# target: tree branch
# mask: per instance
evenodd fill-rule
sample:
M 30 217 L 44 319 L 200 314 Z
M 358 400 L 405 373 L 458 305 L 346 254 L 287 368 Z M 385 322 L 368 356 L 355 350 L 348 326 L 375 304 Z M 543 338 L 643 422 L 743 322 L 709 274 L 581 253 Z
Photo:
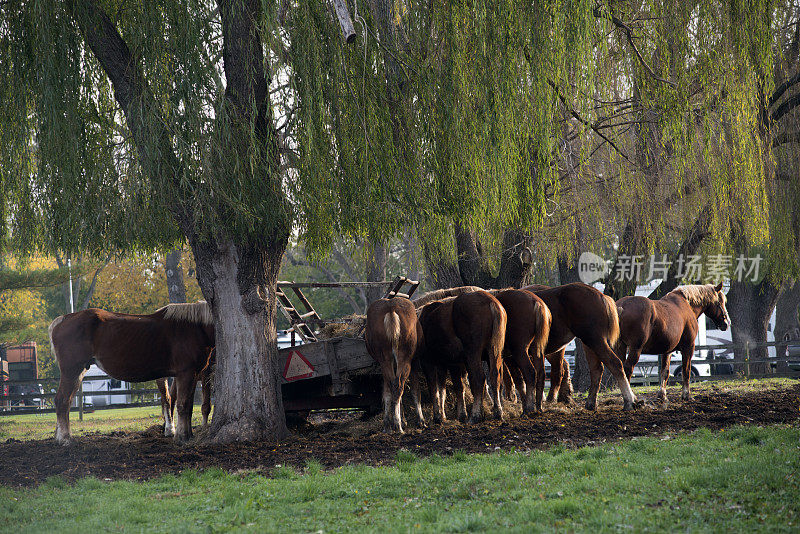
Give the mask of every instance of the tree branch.
M 792 110 L 800 104 L 800 93 L 798 93 L 786 99 L 771 115 L 771 120 L 775 122 L 782 118 L 785 114 Z
M 612 23 L 626 35 L 627 40 L 641 64 L 651 77 L 659 82 L 667 84 L 673 87 L 677 87 L 676 83 L 658 76 L 647 63 L 640 52 L 633 39 L 633 33 L 631 28 L 613 14 L 613 12 L 609 9 L 609 13 Z
M 111 258 L 111 254 L 109 254 L 106 259 L 103 265 L 96 269 L 86 295 L 79 310 L 83 310 L 87 308 L 92 298 L 95 291 L 96 283 L 99 275 L 102 271 L 108 264 Z
M 135 57 L 108 16 L 94 0 L 73 0 L 68 3 L 68 8 L 87 45 L 112 83 L 115 97 L 125 115 L 128 128 L 132 134 L 142 168 L 155 182 L 171 184 L 178 192 L 182 191 L 181 182 L 183 167 L 173 148 L 170 135 L 155 98 L 149 88 L 140 66 L 140 59 Z M 187 203 L 179 198 L 169 206 L 186 236 L 193 235 L 191 211 Z
M 782 96 L 788 89 L 799 82 L 800 82 L 800 69 L 792 76 L 775 89 L 769 99 L 768 104 L 769 107 L 773 106 Z
M 566 99 L 561 92 L 559 87 L 550 79 L 548 78 L 548 83 L 556 92 L 557 96 L 564 106 L 571 114 L 575 118 L 580 122 L 591 129 L 606 142 L 615 149 L 615 151 L 623 157 L 626 161 L 630 161 L 629 157 L 610 139 L 598 129 L 598 127 L 585 119 L 575 110 L 568 104 Z

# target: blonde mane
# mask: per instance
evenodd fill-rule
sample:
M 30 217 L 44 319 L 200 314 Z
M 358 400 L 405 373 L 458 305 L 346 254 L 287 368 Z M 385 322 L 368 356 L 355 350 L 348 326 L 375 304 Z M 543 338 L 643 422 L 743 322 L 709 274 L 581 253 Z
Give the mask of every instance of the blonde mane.
M 210 307 L 206 301 L 199 301 L 194 303 L 171 303 L 157 310 L 156 313 L 164 311 L 164 320 L 168 320 L 207 325 L 213 325 L 213 318 Z
M 717 292 L 713 284 L 706 284 L 704 285 L 685 285 L 679 286 L 672 291 L 671 293 L 682 295 L 688 301 L 690 305 L 704 308 L 709 305 L 718 301 Z
M 482 290 L 482 288 L 475 286 L 461 286 L 453 288 L 443 289 L 430 291 L 413 300 L 414 305 L 418 309 L 432 302 L 445 300 L 449 297 L 454 297 L 463 294 Z

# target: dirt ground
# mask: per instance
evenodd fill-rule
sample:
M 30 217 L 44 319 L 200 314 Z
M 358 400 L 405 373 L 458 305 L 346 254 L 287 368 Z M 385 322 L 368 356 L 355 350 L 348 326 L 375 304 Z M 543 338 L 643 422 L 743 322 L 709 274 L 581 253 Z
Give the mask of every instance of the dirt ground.
M 53 439 L 23 442 L 11 439 L 0 445 L 0 483 L 10 486 L 33 486 L 56 474 L 69 481 L 88 476 L 104 479 L 146 479 L 187 469 L 201 469 L 213 466 L 231 471 L 253 469 L 267 471 L 279 464 L 303 467 L 307 459 L 315 459 L 328 468 L 357 463 L 380 465 L 394 462 L 398 450 L 405 449 L 421 456 L 436 454 L 446 455 L 455 451 L 476 452 L 541 449 L 560 443 L 569 447 L 587 445 L 637 436 L 661 435 L 704 427 L 718 429 L 738 424 L 762 424 L 791 423 L 800 419 L 800 383 L 788 387 L 757 392 L 742 391 L 733 393 L 715 387 L 696 393 L 693 401 L 686 403 L 680 400 L 678 388 L 670 388 L 668 408 L 656 405 L 654 395 L 639 395 L 646 402 L 634 412 L 622 412 L 618 395 L 601 402 L 596 413 L 588 412 L 579 405 L 568 407 L 548 406 L 545 413 L 532 418 L 511 416 L 506 422 L 493 421 L 472 425 L 453 422 L 423 430 L 417 429 L 409 412 L 410 431 L 403 436 L 381 434 L 379 416 L 364 421 L 356 412 L 313 414 L 310 424 L 296 430 L 290 438 L 280 444 L 252 442 L 223 446 L 196 444 L 178 446 L 160 434 L 161 427 L 154 426 L 143 432 L 118 432 L 77 437 L 69 447 L 59 446 Z

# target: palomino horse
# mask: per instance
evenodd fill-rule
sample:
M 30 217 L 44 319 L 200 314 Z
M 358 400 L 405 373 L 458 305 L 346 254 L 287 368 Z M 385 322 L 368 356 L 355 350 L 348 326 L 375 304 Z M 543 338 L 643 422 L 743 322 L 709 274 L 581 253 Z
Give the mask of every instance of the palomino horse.
M 57 417 L 56 440 L 61 443 L 68 443 L 70 438 L 69 421 L 69 405 L 86 371 L 93 362 L 110 376 L 122 381 L 141 382 L 175 375 L 176 388 L 177 424 L 174 436 L 177 442 L 191 438 L 191 415 L 193 403 L 193 390 L 198 377 L 208 363 L 210 347 L 215 345 L 213 322 L 210 309 L 204 301 L 191 304 L 170 304 L 149 315 L 120 314 L 92 308 L 56 318 L 49 327 L 51 345 L 60 369 L 61 377 L 55 400 Z
M 424 334 L 424 342 L 418 350 L 419 358 L 426 375 L 434 407 L 434 420 L 440 422 L 446 419 L 444 411 L 445 392 L 444 387 L 444 370 L 450 370 L 459 409 L 459 418 L 466 418 L 462 379 L 464 366 L 466 368 L 473 397 L 473 403 L 470 422 L 480 422 L 483 418 L 483 401 L 486 380 L 481 361 L 486 360 L 489 367 L 489 377 L 495 417 L 502 419 L 503 413 L 500 398 L 500 378 L 503 364 L 502 353 L 505 342 L 506 312 L 498 300 L 485 291 L 474 291 L 424 305 L 420 311 L 419 322 Z
M 543 412 L 542 400 L 544 385 L 544 352 L 548 341 L 552 320 L 550 311 L 541 299 L 529 291 L 512 289 L 488 291 L 501 303 L 507 314 L 504 354 L 504 361 L 507 367 L 504 371 L 504 377 L 508 376 L 510 371 L 515 375 L 521 375 L 524 382 L 523 403 L 524 413 Z M 510 396 L 510 381 L 506 381 L 507 392 Z
M 411 372 L 413 360 L 419 343 L 422 339 L 422 331 L 419 325 L 415 306 L 410 300 L 403 298 L 392 298 L 376 300 L 369 305 L 366 318 L 365 339 L 368 352 L 381 366 L 383 378 L 384 432 L 403 432 L 402 397 L 406 382 Z M 412 391 L 415 397 L 415 405 L 420 422 L 424 426 L 424 419 L 418 397 L 419 387 L 412 384 Z
M 682 400 L 691 400 L 690 389 L 691 361 L 698 329 L 698 317 L 704 313 L 711 318 L 720 330 L 726 330 L 731 323 L 726 307 L 726 297 L 721 291 L 722 283 L 715 285 L 681 285 L 660 299 L 654 300 L 636 296 L 625 297 L 617 301 L 620 320 L 620 345 L 617 352 L 625 361 L 625 373 L 629 379 L 641 354 L 661 354 L 659 399 L 666 405 L 666 386 L 669 375 L 671 352 L 678 350 L 682 355 Z
M 522 289 L 531 291 L 543 300 L 552 314 L 552 324 L 548 341 L 545 351 L 551 364 L 551 389 L 548 401 L 556 394 L 552 389 L 561 386 L 562 372 L 565 366 L 564 353 L 567 344 L 576 337 L 583 341 L 591 377 L 591 384 L 585 405 L 588 410 L 596 410 L 596 398 L 600 383 L 603 365 L 608 367 L 620 388 L 624 401 L 624 410 L 630 410 L 634 408 L 636 400 L 624 371 L 621 359 L 612 350 L 619 336 L 619 322 L 615 301 L 594 288 L 583 283 L 571 283 L 553 288 L 539 285 L 528 286 Z

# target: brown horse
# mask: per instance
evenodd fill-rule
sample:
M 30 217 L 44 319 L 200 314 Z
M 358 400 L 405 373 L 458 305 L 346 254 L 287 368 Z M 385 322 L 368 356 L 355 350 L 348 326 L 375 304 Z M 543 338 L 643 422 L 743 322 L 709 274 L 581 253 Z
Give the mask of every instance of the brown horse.
M 155 380 L 162 397 L 162 412 L 164 412 L 165 424 L 165 436 L 170 436 L 174 435 L 173 414 L 175 407 L 175 401 L 177 393 L 177 384 L 174 380 L 167 391 L 167 378 Z M 212 347 L 209 351 L 209 363 L 201 372 L 198 380 L 201 384 L 202 399 L 201 412 L 203 421 L 202 424 L 204 428 L 208 426 L 208 420 L 211 409 L 211 387 L 215 361 L 214 350 Z
M 120 314 L 93 308 L 58 317 L 51 324 L 49 330 L 52 349 L 59 366 L 61 377 L 55 400 L 57 417 L 56 440 L 67 444 L 70 438 L 69 421 L 69 405 L 86 371 L 93 362 L 111 377 L 128 382 L 142 382 L 175 375 L 178 418 L 174 436 L 177 442 L 191 438 L 191 415 L 193 403 L 193 389 L 200 374 L 208 363 L 209 349 L 214 346 L 214 329 L 210 309 L 204 301 L 191 304 L 170 304 L 149 315 Z
M 368 352 L 381 366 L 383 378 L 384 432 L 403 432 L 402 397 L 406 382 L 411 372 L 413 360 L 422 337 L 422 331 L 419 325 L 415 306 L 410 300 L 403 298 L 393 298 L 376 300 L 369 305 L 366 318 L 365 339 Z M 414 384 L 412 391 L 415 397 L 415 405 L 420 422 L 424 425 L 424 419 L 418 397 L 419 388 Z
M 624 371 L 621 359 L 612 350 L 619 336 L 619 322 L 615 301 L 593 287 L 580 283 L 571 283 L 553 288 L 539 285 L 528 286 L 522 289 L 531 291 L 543 300 L 552 314 L 552 324 L 548 341 L 545 351 L 551 364 L 551 391 L 548 397 L 548 401 L 557 393 L 552 390 L 561 386 L 562 372 L 565 366 L 564 353 L 567 344 L 576 337 L 583 342 L 590 371 L 591 383 L 585 406 L 590 410 L 596 409 L 596 398 L 599 388 L 603 365 L 608 367 L 620 388 L 624 401 L 624 410 L 630 410 L 634 408 L 636 400 Z
M 620 320 L 620 342 L 618 353 L 623 359 L 626 376 L 630 378 L 641 354 L 661 354 L 659 399 L 666 404 L 666 386 L 669 375 L 669 365 L 672 352 L 678 350 L 682 355 L 682 398 L 687 401 L 691 398 L 689 385 L 692 358 L 698 329 L 698 317 L 704 313 L 711 318 L 720 330 L 726 330 L 731 323 L 726 307 L 726 297 L 721 291 L 722 283 L 716 285 L 681 285 L 658 301 L 636 296 L 625 297 L 617 301 Z
M 446 419 L 444 411 L 444 370 L 450 371 L 459 407 L 459 418 L 465 418 L 465 412 L 462 379 L 464 366 L 466 368 L 473 397 L 473 403 L 470 422 L 478 422 L 484 419 L 482 407 L 486 380 L 481 361 L 485 360 L 488 364 L 492 399 L 494 403 L 493 413 L 496 418 L 502 419 L 503 413 L 500 398 L 500 379 L 503 364 L 502 355 L 504 345 L 507 318 L 504 308 L 496 298 L 484 291 L 474 291 L 427 304 L 421 308 L 419 322 L 424 334 L 424 342 L 419 349 L 419 358 L 426 375 L 434 407 L 434 420 L 440 422 Z
M 508 368 L 504 370 L 504 378 L 510 374 L 515 375 L 521 374 L 525 388 L 519 392 L 523 394 L 523 411 L 526 413 L 543 412 L 542 400 L 544 385 L 544 352 L 549 336 L 552 320 L 550 311 L 541 299 L 529 291 L 512 289 L 488 291 L 501 303 L 507 314 L 507 320 L 504 353 L 504 362 Z M 510 396 L 510 381 L 506 381 L 507 392 Z

